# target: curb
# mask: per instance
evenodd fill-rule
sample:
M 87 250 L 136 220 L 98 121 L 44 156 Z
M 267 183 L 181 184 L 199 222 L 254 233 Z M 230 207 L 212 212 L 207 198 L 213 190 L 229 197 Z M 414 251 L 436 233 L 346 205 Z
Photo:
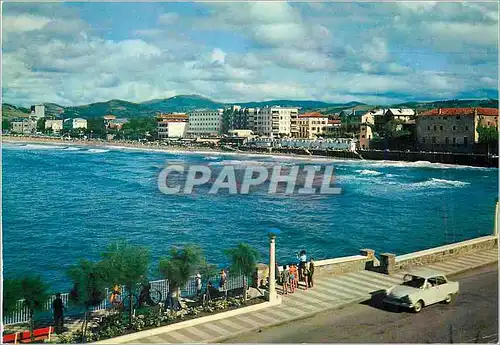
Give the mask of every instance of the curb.
M 147 337 L 170 332 L 215 321 L 226 319 L 231 317 L 262 310 L 271 307 L 277 306 L 282 303 L 282 299 L 278 298 L 275 302 L 265 302 L 250 306 L 219 313 L 199 318 L 197 318 L 168 325 L 132 333 L 129 334 L 102 340 L 92 343 L 94 344 L 115 344 L 128 342 Z

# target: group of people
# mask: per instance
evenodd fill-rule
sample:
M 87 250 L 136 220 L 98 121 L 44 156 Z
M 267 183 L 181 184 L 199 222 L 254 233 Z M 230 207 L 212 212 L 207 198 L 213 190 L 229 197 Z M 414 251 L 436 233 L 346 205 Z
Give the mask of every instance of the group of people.
M 281 270 L 277 266 L 276 273 L 280 272 L 278 280 L 282 287 L 283 294 L 294 293 L 298 287 L 300 282 L 305 282 L 305 290 L 314 286 L 313 280 L 314 270 L 314 259 L 312 258 L 308 262 L 306 252 L 307 251 L 303 250 L 297 254 L 298 264 L 292 263 L 288 265 L 283 265 Z

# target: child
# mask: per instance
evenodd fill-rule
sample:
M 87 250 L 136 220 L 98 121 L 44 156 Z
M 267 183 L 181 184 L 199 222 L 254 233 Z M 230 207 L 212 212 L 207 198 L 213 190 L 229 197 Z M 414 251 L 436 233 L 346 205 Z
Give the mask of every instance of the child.
M 283 290 L 283 294 L 288 294 L 288 290 L 290 281 L 290 273 L 286 265 L 283 266 L 283 270 L 281 273 L 281 278 Z
M 294 293 L 295 291 L 298 275 L 297 277 L 297 269 L 295 265 L 291 263 L 290 268 L 290 277 L 291 293 Z

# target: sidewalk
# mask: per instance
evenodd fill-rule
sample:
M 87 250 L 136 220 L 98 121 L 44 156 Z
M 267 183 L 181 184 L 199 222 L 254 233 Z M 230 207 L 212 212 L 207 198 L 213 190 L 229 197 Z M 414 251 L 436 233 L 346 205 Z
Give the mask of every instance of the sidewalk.
M 331 277 L 315 277 L 315 287 L 306 291 L 301 289 L 293 294 L 283 295 L 282 305 L 225 319 L 154 335 L 149 330 L 109 340 L 113 343 L 211 343 L 220 342 L 250 331 L 281 324 L 307 317 L 323 311 L 340 308 L 367 300 L 371 298 L 370 293 L 379 290 L 384 289 L 401 282 L 404 272 L 390 276 L 369 271 L 362 271 Z M 427 267 L 439 270 L 449 275 L 458 273 L 498 261 L 498 248 L 471 254 L 466 257 L 461 257 L 426 266 Z

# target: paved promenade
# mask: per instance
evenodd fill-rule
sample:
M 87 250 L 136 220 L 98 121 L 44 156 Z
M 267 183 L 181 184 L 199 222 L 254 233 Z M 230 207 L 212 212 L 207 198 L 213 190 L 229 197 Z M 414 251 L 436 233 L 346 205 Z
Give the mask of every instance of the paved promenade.
M 285 323 L 311 316 L 319 312 L 343 307 L 370 299 L 371 293 L 384 289 L 401 282 L 403 272 L 390 276 L 368 271 L 361 271 L 332 277 L 315 277 L 315 288 L 304 291 L 302 288 L 294 293 L 282 296 L 284 302 L 279 306 L 190 327 L 160 334 L 152 335 L 145 331 L 125 337 L 113 339 L 113 343 L 207 343 L 219 342 L 249 331 Z M 449 275 L 454 274 L 485 265 L 498 260 L 498 248 L 471 254 L 465 257 L 461 257 L 426 266 L 442 271 Z

